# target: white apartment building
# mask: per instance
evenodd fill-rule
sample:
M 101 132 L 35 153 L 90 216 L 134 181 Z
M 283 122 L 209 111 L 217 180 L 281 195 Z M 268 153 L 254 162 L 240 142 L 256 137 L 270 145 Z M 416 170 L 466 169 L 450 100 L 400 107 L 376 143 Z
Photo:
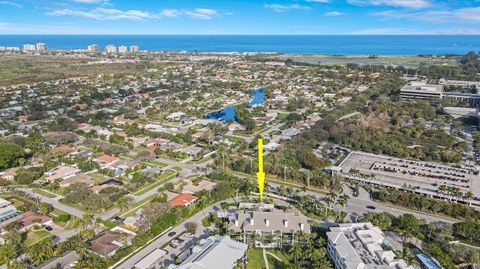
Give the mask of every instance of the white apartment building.
M 118 53 L 123 54 L 129 53 L 128 52 L 128 47 L 126 46 L 122 46 L 124 45 L 118 47 Z
M 93 53 L 97 53 L 99 50 L 99 46 L 96 44 L 92 44 L 93 45 L 89 45 L 87 48 L 89 52 Z
M 48 45 L 45 43 L 37 43 L 36 46 L 36 50 L 42 52 L 47 52 L 48 50 Z
M 32 52 L 36 50 L 36 46 L 32 44 L 24 44 L 23 47 L 23 51 L 28 52 Z
M 379 228 L 369 222 L 367 223 L 349 223 L 341 224 L 337 227 L 332 227 L 327 234 L 328 239 L 327 246 L 328 255 L 334 261 L 335 269 L 385 269 L 389 268 L 404 269 L 414 269 L 414 267 L 408 265 L 403 259 L 396 259 L 396 254 L 392 251 L 383 249 L 382 245 L 389 245 L 388 241 L 384 238 L 383 233 Z
M 117 47 L 114 45 L 110 44 L 106 46 L 105 49 L 105 53 L 110 54 L 116 54 L 117 52 Z
M 188 258 L 175 268 L 178 269 L 228 269 L 235 268 L 239 261 L 243 263 L 248 246 L 248 245 L 233 240 L 228 236 L 211 236 L 210 238 L 199 240 L 199 245 L 195 245 L 192 249 L 192 253 Z
M 133 53 L 138 53 L 139 51 L 139 46 L 135 45 L 131 45 L 133 46 L 130 46 L 130 52 Z

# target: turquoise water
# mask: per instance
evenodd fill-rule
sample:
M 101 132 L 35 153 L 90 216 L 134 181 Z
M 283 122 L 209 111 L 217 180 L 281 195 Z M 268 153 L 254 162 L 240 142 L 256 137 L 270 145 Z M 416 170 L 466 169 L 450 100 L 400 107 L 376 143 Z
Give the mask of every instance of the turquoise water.
M 428 269 L 441 269 L 441 268 L 433 259 L 428 256 L 424 254 L 417 254 L 418 259 L 420 259 L 420 260 L 424 266 Z
M 205 117 L 208 119 L 221 119 L 225 121 L 225 122 L 232 121 L 237 122 L 237 120 L 235 116 L 235 110 L 236 112 L 235 106 L 229 106 L 221 110 L 210 113 Z M 249 106 L 260 105 L 264 104 L 265 100 L 264 93 L 264 89 L 258 89 L 254 91 L 253 90 L 252 95 L 253 99 L 248 103 Z
M 162 51 L 236 52 L 275 52 L 313 54 L 348 55 L 367 55 L 371 54 L 384 55 L 450 54 L 464 54 L 470 51 L 480 51 L 480 36 L 469 35 L 428 35 L 424 36 L 418 35 L 391 35 L 385 36 L 377 35 L 237 35 L 0 35 L 0 46 L 16 46 L 20 47 L 24 44 L 42 42 L 47 43 L 50 49 L 84 49 L 91 44 L 98 44 L 102 50 L 107 44 L 124 45 L 138 45 L 141 50 Z

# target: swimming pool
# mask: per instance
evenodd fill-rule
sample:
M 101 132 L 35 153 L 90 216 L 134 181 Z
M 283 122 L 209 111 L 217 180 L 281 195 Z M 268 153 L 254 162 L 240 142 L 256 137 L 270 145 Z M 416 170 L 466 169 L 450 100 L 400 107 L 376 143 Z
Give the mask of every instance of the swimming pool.
M 427 269 L 442 269 L 432 258 L 424 254 L 417 254 L 417 257 Z

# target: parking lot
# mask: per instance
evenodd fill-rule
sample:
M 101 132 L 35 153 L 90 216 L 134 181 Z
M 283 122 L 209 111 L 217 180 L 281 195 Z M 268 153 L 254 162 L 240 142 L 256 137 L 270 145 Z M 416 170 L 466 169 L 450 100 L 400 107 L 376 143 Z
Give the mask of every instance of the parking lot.
M 346 173 L 350 173 L 352 168 L 360 171 L 360 173 L 369 175 L 372 174 L 376 177 L 371 179 L 386 185 L 392 185 L 400 187 L 407 186 L 436 192 L 441 185 L 452 187 L 465 193 L 471 191 L 476 197 L 480 197 L 480 184 L 477 170 L 467 167 L 458 167 L 442 164 L 407 160 L 391 157 L 360 152 L 353 152 L 347 156 L 339 166 L 342 168 L 342 172 Z
M 202 225 L 198 225 L 196 233 L 193 235 L 186 233 L 176 234 L 170 237 L 173 239 L 162 249 L 168 252 L 168 253 L 160 262 L 163 266 L 167 267 L 172 264 L 175 264 L 175 258 L 183 254 L 186 254 L 185 258 L 190 255 L 190 250 L 199 240 L 203 239 L 208 238 L 209 235 Z

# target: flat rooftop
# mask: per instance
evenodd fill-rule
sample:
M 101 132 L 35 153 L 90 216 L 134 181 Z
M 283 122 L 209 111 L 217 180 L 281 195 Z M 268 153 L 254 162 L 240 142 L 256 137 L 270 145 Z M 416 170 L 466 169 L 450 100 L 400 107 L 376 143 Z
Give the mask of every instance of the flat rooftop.
M 408 160 L 386 156 L 354 151 L 349 154 L 339 165 L 343 173 L 349 173 L 351 169 L 358 169 L 361 173 L 368 174 L 375 174 L 374 180 L 386 186 L 399 187 L 410 186 L 419 188 L 425 190 L 436 192 L 439 186 L 444 185 L 448 187 L 453 187 L 460 190 L 464 193 L 471 191 L 476 197 L 480 197 L 480 178 L 478 174 L 478 169 L 473 167 L 458 167 L 445 164 Z

